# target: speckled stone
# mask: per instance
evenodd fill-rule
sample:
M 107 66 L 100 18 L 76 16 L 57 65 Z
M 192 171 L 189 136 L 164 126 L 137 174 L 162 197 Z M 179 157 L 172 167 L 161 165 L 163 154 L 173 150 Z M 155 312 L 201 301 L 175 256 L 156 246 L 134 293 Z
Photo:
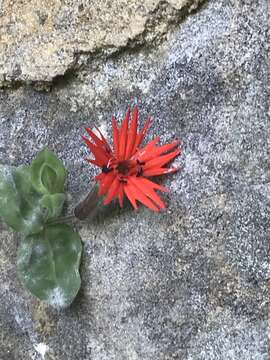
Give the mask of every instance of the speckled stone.
M 0 0 L 0 86 L 11 86 L 15 83 L 47 83 L 71 70 L 96 57 L 104 56 L 117 52 L 130 45 L 151 43 L 155 40 L 160 40 L 166 33 L 171 24 L 180 20 L 186 13 L 195 9 L 202 0 L 97 0 L 93 1 L 79 0 L 21 0 L 17 1 L 11 0 Z
M 57 311 L 42 304 L 22 289 L 16 276 L 16 248 L 20 239 L 2 223 L 0 237 L 0 360 L 52 360 L 268 360 L 270 356 L 270 170 L 270 85 L 270 55 L 269 0 L 217 0 L 208 2 L 183 22 L 167 32 L 167 39 L 158 45 L 129 48 L 106 59 L 95 57 L 80 68 L 53 82 L 50 92 L 38 92 L 32 87 L 23 86 L 2 90 L 0 94 L 0 161 L 6 164 L 28 163 L 40 149 L 47 145 L 63 160 L 69 171 L 68 188 L 70 207 L 87 189 L 96 170 L 81 159 L 88 153 L 80 139 L 85 125 L 98 126 L 109 136 L 111 114 L 122 117 L 128 105 L 139 103 L 141 120 L 151 115 L 155 120 L 147 139 L 159 134 L 162 143 L 178 137 L 183 141 L 183 155 L 174 162 L 182 170 L 161 180 L 172 192 L 164 196 L 168 209 L 159 215 L 142 208 L 135 213 L 127 203 L 121 211 L 116 204 L 102 209 L 91 222 L 75 224 L 85 244 L 81 268 L 82 289 L 69 310 Z

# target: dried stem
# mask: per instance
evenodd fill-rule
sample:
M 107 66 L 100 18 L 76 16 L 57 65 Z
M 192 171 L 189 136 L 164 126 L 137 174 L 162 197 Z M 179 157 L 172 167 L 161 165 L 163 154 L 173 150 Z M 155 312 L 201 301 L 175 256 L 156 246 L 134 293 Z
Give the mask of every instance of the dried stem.
M 67 223 L 78 220 L 84 220 L 94 213 L 99 204 L 102 200 L 98 194 L 98 186 L 95 184 L 87 195 L 75 208 L 73 214 L 70 214 L 47 222 L 48 225 L 50 225 L 58 223 Z
M 75 207 L 74 211 L 75 217 L 79 219 L 80 220 L 85 220 L 96 209 L 100 202 L 100 197 L 98 194 L 98 186 L 95 184 L 91 190 L 85 198 Z

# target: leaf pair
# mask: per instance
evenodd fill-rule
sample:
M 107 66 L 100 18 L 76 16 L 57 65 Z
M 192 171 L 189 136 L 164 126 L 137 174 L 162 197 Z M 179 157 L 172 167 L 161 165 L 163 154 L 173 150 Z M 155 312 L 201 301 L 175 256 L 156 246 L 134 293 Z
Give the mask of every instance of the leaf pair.
M 17 231 L 25 235 L 34 234 L 42 231 L 45 223 L 49 220 L 58 217 L 62 211 L 65 198 L 64 192 L 65 169 L 62 163 L 57 159 L 53 153 L 47 150 L 43 150 L 33 162 L 30 166 L 24 166 L 17 168 L 0 165 L 0 215 L 7 224 Z
M 80 287 L 80 278 L 78 270 L 81 254 L 81 241 L 79 235 L 72 230 L 69 226 L 61 224 L 49 225 L 47 221 L 52 220 L 57 223 L 57 218 L 61 215 L 65 199 L 64 186 L 66 172 L 64 166 L 53 153 L 45 149 L 41 151 L 31 165 L 17 168 L 0 165 L 0 217 L 15 230 L 23 234 L 24 238 L 20 244 L 17 261 L 19 276 L 25 287 L 37 297 L 55 306 L 66 306 L 70 304 L 76 295 Z

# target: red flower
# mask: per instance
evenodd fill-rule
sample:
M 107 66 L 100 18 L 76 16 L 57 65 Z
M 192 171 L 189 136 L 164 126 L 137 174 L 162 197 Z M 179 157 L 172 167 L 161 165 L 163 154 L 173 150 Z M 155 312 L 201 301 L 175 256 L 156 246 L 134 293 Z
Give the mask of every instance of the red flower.
M 129 127 L 130 113 L 130 109 L 128 109 L 124 118 L 122 125 L 118 128 L 115 117 L 112 118 L 113 140 L 113 150 L 110 146 L 102 134 L 97 128 L 100 138 L 92 130 L 85 128 L 92 141 L 83 136 L 84 141 L 96 159 L 85 159 L 90 163 L 100 167 L 103 171 L 94 178 L 99 184 L 99 196 L 105 195 L 104 204 L 108 204 L 117 197 L 122 208 L 124 195 L 126 195 L 135 209 L 137 209 L 137 200 L 156 212 L 166 207 L 155 191 L 156 190 L 167 192 L 166 188 L 147 179 L 149 177 L 165 174 L 173 173 L 179 169 L 174 167 L 169 168 L 163 167 L 181 153 L 178 140 L 162 146 L 157 146 L 160 137 L 156 137 L 145 146 L 141 147 L 143 139 L 151 123 L 150 119 L 147 120 L 142 130 L 137 133 L 138 113 L 138 109 L 136 106 L 133 112 L 131 123 Z

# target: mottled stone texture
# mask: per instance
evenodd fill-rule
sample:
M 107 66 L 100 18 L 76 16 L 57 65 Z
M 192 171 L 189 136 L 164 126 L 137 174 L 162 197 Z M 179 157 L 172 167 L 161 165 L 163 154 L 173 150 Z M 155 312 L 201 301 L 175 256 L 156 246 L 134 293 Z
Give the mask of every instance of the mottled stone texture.
M 13 82 L 51 82 L 56 76 L 60 76 L 84 63 L 90 54 L 93 56 L 111 54 L 118 51 L 130 43 L 144 44 L 161 38 L 167 31 L 170 24 L 179 21 L 185 13 L 195 8 L 201 0 L 97 0 L 93 1 L 81 0 L 0 0 L 0 85 L 8 85 Z
M 10 82 L 11 88 L 0 91 L 0 161 L 7 164 L 29 163 L 39 149 L 47 145 L 64 161 L 69 171 L 70 205 L 86 189 L 95 170 L 81 160 L 88 153 L 80 140 L 84 125 L 97 125 L 109 136 L 111 113 L 122 116 L 127 106 L 139 101 L 142 120 L 151 114 L 155 119 L 148 138 L 160 134 L 162 143 L 176 137 L 183 139 L 183 156 L 175 161 L 183 169 L 162 181 L 172 192 L 166 196 L 167 211 L 157 215 L 143 208 L 135 213 L 128 204 L 121 211 L 116 204 L 103 209 L 92 222 L 76 224 L 84 243 L 84 254 L 81 268 L 82 288 L 73 305 L 68 310 L 58 311 L 47 307 L 31 297 L 20 285 L 16 277 L 15 258 L 19 238 L 2 223 L 0 238 L 0 323 L 0 360 L 40 360 L 45 352 L 45 359 L 72 360 L 268 360 L 270 356 L 270 230 L 270 100 L 270 61 L 269 0 L 216 0 L 207 2 L 194 13 L 186 15 L 185 21 L 167 25 L 163 42 L 141 42 L 141 46 L 124 30 L 123 50 L 105 58 L 96 56 L 88 48 L 84 63 L 61 77 L 55 77 L 66 70 L 42 73 L 43 82 L 54 79 L 49 92 L 37 92 L 34 88 L 25 86 L 24 79 L 39 80 L 34 63 L 25 78 L 18 75 L 22 83 Z M 76 9 L 69 15 L 72 21 L 71 30 L 61 12 L 56 17 L 61 30 L 69 40 L 73 25 Z M 16 60 L 28 68 L 28 63 L 16 53 L 13 61 L 3 62 L 12 67 Z M 170 11 L 182 2 L 170 1 L 159 3 Z M 116 17 L 128 13 L 128 8 L 123 8 L 123 14 L 115 14 L 112 5 L 113 23 L 120 27 Z M 21 46 L 31 48 L 30 39 L 24 36 Z M 29 1 L 30 5 L 39 9 L 41 2 Z M 120 32 L 117 28 L 111 35 L 115 40 Z M 101 43 L 99 50 L 106 50 L 106 43 Z M 159 2 L 147 1 L 149 8 Z M 50 24 L 51 16 L 41 21 Z M 78 40 L 74 36 L 74 50 Z M 17 21 L 13 26 L 24 26 Z

